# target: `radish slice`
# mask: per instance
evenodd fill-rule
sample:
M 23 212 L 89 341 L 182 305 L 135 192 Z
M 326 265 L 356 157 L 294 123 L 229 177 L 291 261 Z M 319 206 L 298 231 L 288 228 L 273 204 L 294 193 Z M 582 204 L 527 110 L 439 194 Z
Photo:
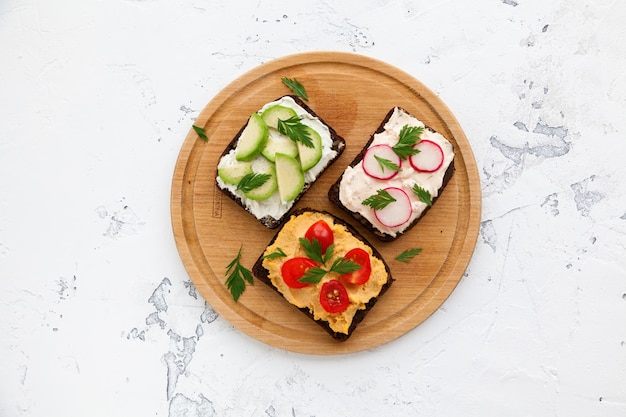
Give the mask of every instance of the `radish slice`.
M 374 210 L 375 216 L 380 223 L 388 227 L 397 227 L 409 221 L 412 213 L 412 207 L 410 199 L 406 192 L 399 188 L 395 187 L 389 187 L 385 189 L 396 201 L 389 204 L 382 209 Z
M 409 161 L 412 167 L 419 172 L 433 172 L 438 170 L 442 166 L 444 158 L 444 154 L 440 146 L 435 142 L 428 140 L 422 140 L 414 147 L 420 150 L 420 152 L 414 155 L 410 156 Z
M 396 176 L 401 166 L 401 159 L 393 150 L 391 146 L 384 144 L 379 144 L 371 147 L 365 152 L 362 163 L 364 172 L 371 177 L 380 180 L 387 180 Z M 397 169 L 384 165 L 389 164 L 395 165 Z

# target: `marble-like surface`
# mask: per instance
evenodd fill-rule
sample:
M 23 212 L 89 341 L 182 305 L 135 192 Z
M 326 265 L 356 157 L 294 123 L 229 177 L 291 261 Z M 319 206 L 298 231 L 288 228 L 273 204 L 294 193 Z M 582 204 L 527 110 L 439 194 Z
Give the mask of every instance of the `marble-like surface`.
M 0 416 L 390 416 L 626 416 L 626 42 L 626 3 L 618 0 L 401 0 L 326 1 L 88 0 L 6 0 L 0 3 Z M 380 59 L 411 73 L 437 93 L 457 117 L 471 142 L 481 175 L 483 210 L 479 241 L 467 272 L 454 293 L 430 319 L 398 340 L 369 351 L 337 357 L 299 355 L 266 346 L 234 329 L 198 296 L 178 257 L 170 227 L 169 194 L 174 164 L 184 137 L 203 106 L 233 78 L 273 58 L 313 50 L 350 51 Z

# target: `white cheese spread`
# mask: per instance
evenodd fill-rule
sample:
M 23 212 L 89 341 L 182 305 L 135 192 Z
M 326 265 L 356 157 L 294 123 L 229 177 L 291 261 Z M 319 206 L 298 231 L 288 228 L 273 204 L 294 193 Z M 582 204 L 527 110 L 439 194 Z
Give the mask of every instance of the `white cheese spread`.
M 433 199 L 438 195 L 438 191 L 442 186 L 445 173 L 454 157 L 453 145 L 440 134 L 426 128 L 420 136 L 421 140 L 429 140 L 438 144 L 442 149 L 444 156 L 443 164 L 436 172 L 417 172 L 410 164 L 408 160 L 402 161 L 401 171 L 392 179 L 380 180 L 374 178 L 364 173 L 361 161 L 355 167 L 347 167 L 343 174 L 340 185 L 339 198 L 341 202 L 346 208 L 363 216 L 378 230 L 394 237 L 408 228 L 415 219 L 420 217 L 428 206 L 419 200 L 411 188 L 416 184 L 429 191 Z M 375 191 L 388 187 L 395 187 L 403 189 L 410 198 L 412 207 L 412 214 L 408 221 L 399 226 L 391 228 L 380 223 L 377 219 L 372 208 L 361 203 L 366 199 L 377 192 Z M 374 135 L 371 145 L 384 144 L 393 146 L 398 142 L 399 134 L 404 125 L 425 127 L 423 123 L 400 108 L 395 108 L 383 131 Z

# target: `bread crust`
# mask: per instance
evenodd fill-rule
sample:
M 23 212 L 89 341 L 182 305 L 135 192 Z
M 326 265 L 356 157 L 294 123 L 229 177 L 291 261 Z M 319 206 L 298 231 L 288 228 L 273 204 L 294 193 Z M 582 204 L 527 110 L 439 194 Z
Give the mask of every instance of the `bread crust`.
M 398 233 L 394 236 L 383 232 L 379 230 L 366 218 L 359 213 L 352 211 L 343 205 L 339 197 L 340 185 L 343 178 L 343 173 L 334 184 L 330 188 L 328 192 L 328 197 L 331 202 L 349 214 L 371 233 L 377 237 L 381 241 L 388 242 L 396 239 L 413 228 L 426 214 L 432 206 L 428 206 L 420 216 L 413 220 L 411 224 L 403 231 Z M 396 108 L 402 110 L 408 114 L 406 110 L 401 107 L 394 107 L 389 111 L 376 130 L 370 137 L 368 141 L 359 153 L 348 166 L 354 167 L 360 163 L 364 157 L 365 153 L 372 143 L 376 134 L 381 133 L 385 130 L 385 126 L 392 116 Z M 438 191 L 438 196 L 432 199 L 433 205 L 442 193 L 455 171 L 453 159 L 445 172 L 442 184 Z M 425 128 L 433 131 L 435 130 L 426 125 Z
M 389 267 L 382 256 L 373 245 L 362 236 L 355 228 L 345 221 L 326 211 L 309 208 L 300 208 L 291 213 L 290 218 L 309 212 L 322 213 L 333 217 L 335 222 L 344 226 L 353 236 L 369 246 L 372 250 L 374 256 L 381 260 L 385 268 L 388 278 L 387 282 L 383 285 L 378 295 L 370 300 L 366 305 L 364 309 L 357 311 L 350 326 L 347 334 L 337 332 L 331 329 L 328 322 L 323 320 L 316 320 L 308 308 L 299 308 L 291 303 L 294 308 L 300 311 L 320 326 L 331 335 L 333 339 L 339 342 L 347 340 L 377 302 L 393 283 L 394 279 L 391 274 Z M 263 267 L 263 254 L 261 254 L 253 266 L 252 271 L 256 278 L 267 285 L 284 298 L 282 294 L 272 283 L 269 277 L 269 271 Z M 279 230 L 274 236 L 267 246 L 273 244 L 280 232 Z
M 284 222 L 299 200 L 303 197 L 306 192 L 316 181 L 306 184 L 303 189 L 293 202 L 291 209 L 286 211 L 280 218 L 276 219 L 270 216 L 265 216 L 261 218 L 254 216 L 246 207 L 243 201 L 240 197 L 229 190 L 221 187 L 217 181 L 218 175 L 216 167 L 215 178 L 215 185 L 226 195 L 245 210 L 249 214 L 259 221 L 264 226 L 271 229 L 276 228 Z M 322 123 L 328 127 L 332 141 L 331 148 L 337 152 L 337 155 L 327 163 L 317 176 L 316 180 L 336 161 L 343 152 L 345 148 L 345 140 L 326 122 L 320 117 L 305 103 L 298 97 L 294 95 L 288 95 L 277 98 L 276 100 L 285 97 L 290 97 L 299 105 L 307 111 L 311 115 L 318 118 Z M 227 146 L 221 155 L 220 159 L 226 155 L 232 150 L 236 148 L 239 138 L 247 124 L 242 127 Z

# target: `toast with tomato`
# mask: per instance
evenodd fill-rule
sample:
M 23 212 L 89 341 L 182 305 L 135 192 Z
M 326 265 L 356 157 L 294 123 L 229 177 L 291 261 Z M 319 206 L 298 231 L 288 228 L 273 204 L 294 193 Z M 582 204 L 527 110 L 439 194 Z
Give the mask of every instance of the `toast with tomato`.
M 256 278 L 268 285 L 294 306 L 322 327 L 337 341 L 346 341 L 394 281 L 388 266 L 378 251 L 349 224 L 328 212 L 306 208 L 295 211 L 277 233 L 253 266 L 252 271 Z
M 451 142 L 400 107 L 395 107 L 390 110 L 364 147 L 329 190 L 328 195 L 330 201 L 348 213 L 372 233 L 381 241 L 390 241 L 396 239 L 415 225 L 431 208 L 453 175 L 454 169 L 454 148 Z

